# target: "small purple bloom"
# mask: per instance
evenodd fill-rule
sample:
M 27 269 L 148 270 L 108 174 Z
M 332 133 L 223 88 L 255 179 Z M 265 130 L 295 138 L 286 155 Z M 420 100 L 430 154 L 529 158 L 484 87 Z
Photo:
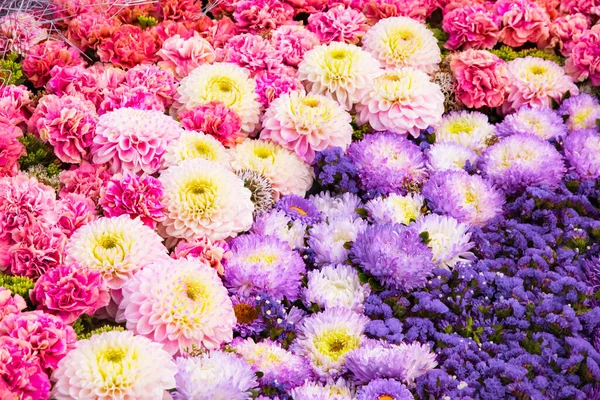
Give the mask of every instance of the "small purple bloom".
M 414 400 L 413 396 L 406 386 L 395 380 L 391 379 L 377 379 L 372 381 L 367 385 L 363 387 L 358 391 L 357 400 L 376 400 L 380 399 L 385 400 Z
M 298 195 L 293 194 L 284 196 L 275 204 L 275 208 L 284 211 L 288 217 L 289 217 L 293 220 L 300 220 L 303 224 L 311 225 L 320 222 L 322 218 L 321 214 L 315 205 L 310 201 Z

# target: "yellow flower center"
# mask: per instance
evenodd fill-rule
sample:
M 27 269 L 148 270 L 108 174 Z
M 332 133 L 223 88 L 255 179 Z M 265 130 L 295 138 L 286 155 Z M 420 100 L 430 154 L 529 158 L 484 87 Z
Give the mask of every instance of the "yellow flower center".
M 465 133 L 470 134 L 474 131 L 474 127 L 472 124 L 467 121 L 462 120 L 458 120 L 450 124 L 448 128 L 448 132 L 453 135 L 457 135 L 461 133 Z
M 579 112 L 574 115 L 573 120 L 573 126 L 576 128 L 584 128 L 586 119 L 590 116 L 592 112 L 592 108 L 585 108 Z
M 311 97 L 307 97 L 302 100 L 302 102 L 303 104 L 311 108 L 316 107 L 320 104 L 319 103 L 318 99 Z
M 186 283 L 186 294 L 189 299 L 193 301 L 197 301 L 202 299 L 205 297 L 204 292 L 204 287 L 200 281 L 195 280 L 191 280 L 187 282 Z
M 383 394 L 385 395 L 380 395 L 378 398 L 378 400 L 395 400 L 394 397 L 390 396 L 391 395 Z
M 98 244 L 103 248 L 109 250 L 107 249 L 112 249 L 116 247 L 119 243 L 119 242 L 118 238 L 111 234 L 103 234 L 98 240 Z
M 226 76 L 216 76 L 210 80 L 206 89 L 206 95 L 204 100 L 209 101 L 214 100 L 222 102 L 229 107 L 234 107 L 241 97 L 240 89 L 234 80 Z
M 406 59 L 416 51 L 420 46 L 420 40 L 411 30 L 404 28 L 398 28 L 390 32 L 384 40 L 385 44 L 394 56 L 402 61 Z
M 303 216 L 307 216 L 308 215 L 307 212 L 298 207 L 294 206 L 291 206 L 290 209 L 297 212 Z
M 240 303 L 233 306 L 234 312 L 238 323 L 245 324 L 249 324 L 258 318 L 258 312 L 257 308 L 245 303 Z
M 350 55 L 349 51 L 339 49 L 341 50 L 335 50 L 331 52 L 330 53 L 330 57 L 335 60 L 341 60 L 346 58 Z
M 181 195 L 185 200 L 191 210 L 196 213 L 203 214 L 208 210 L 212 208 L 215 202 L 217 195 L 217 191 L 215 185 L 210 180 L 196 179 L 187 183 L 182 190 Z
M 405 102 L 410 101 L 413 81 L 410 75 L 400 72 L 398 73 L 391 73 L 381 76 L 378 80 L 375 86 L 375 90 L 377 90 L 382 98 L 390 102 Z
M 195 145 L 195 149 L 198 155 L 199 156 L 203 158 L 210 159 L 214 159 L 214 155 L 210 146 L 206 143 L 202 141 L 198 141 Z
M 223 92 L 228 93 L 232 91 L 234 86 L 231 81 L 227 80 L 223 80 L 218 83 L 218 87 L 221 92 Z
M 118 363 L 122 361 L 125 357 L 126 353 L 125 349 L 118 347 L 111 347 L 99 353 L 99 357 L 109 362 L 114 363 Z
M 264 159 L 269 158 L 274 156 L 274 152 L 270 149 L 265 147 L 259 147 L 254 150 L 254 154 L 259 158 Z
M 530 68 L 530 72 L 534 75 L 542 75 L 546 73 L 547 72 L 547 68 L 537 65 L 535 65 Z
M 349 352 L 359 346 L 359 338 L 352 336 L 345 331 L 339 330 L 332 330 L 324 332 L 315 338 L 315 346 L 320 353 L 335 361 L 336 361 L 345 356 Z
M 247 262 L 252 263 L 257 263 L 261 262 L 265 264 L 270 265 L 274 263 L 274 262 L 278 260 L 278 256 L 274 254 L 265 252 L 259 252 L 249 256 L 247 259 Z

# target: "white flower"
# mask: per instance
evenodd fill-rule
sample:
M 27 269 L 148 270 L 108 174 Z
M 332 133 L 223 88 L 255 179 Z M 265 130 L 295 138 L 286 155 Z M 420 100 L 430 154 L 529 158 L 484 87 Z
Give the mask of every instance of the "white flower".
M 462 170 L 466 164 L 466 161 L 469 161 L 471 166 L 474 166 L 479 156 L 471 149 L 463 145 L 451 142 L 444 142 L 440 143 L 436 143 L 427 150 L 428 160 L 427 167 L 434 172 L 438 172 L 448 170 Z
M 304 299 L 307 304 L 316 303 L 322 308 L 337 307 L 345 307 L 357 312 L 363 312 L 363 304 L 366 298 L 370 293 L 370 285 L 360 283 L 356 269 L 347 265 L 341 264 L 336 266 L 331 265 L 323 267 L 321 270 L 315 270 L 311 271 L 307 274 L 308 280 L 307 287 L 304 291 Z
M 292 221 L 283 210 L 274 209 L 257 217 L 251 229 L 252 232 L 265 236 L 270 235 L 288 243 L 291 248 L 304 248 L 304 244 L 307 226 L 297 219 L 297 220 Z
M 164 167 L 168 167 L 176 165 L 185 160 L 192 159 L 204 159 L 222 164 L 228 167 L 230 158 L 229 154 L 223 145 L 213 137 L 199 132 L 189 131 L 183 131 L 178 139 L 172 142 L 167 146 L 164 158 Z
M 484 114 L 477 112 L 460 111 L 451 113 L 443 118 L 439 126 L 435 129 L 436 143 L 450 142 L 462 145 L 476 152 L 481 152 L 488 146 L 488 142 L 495 134 L 495 127 L 488 122 L 488 117 Z
M 350 219 L 354 219 L 359 218 L 359 214 L 355 210 L 363 205 L 362 204 L 361 199 L 355 194 L 348 192 L 343 193 L 342 195 L 334 196 L 327 190 L 311 196 L 308 198 L 326 218 L 334 219 L 338 217 L 344 217 Z
M 343 263 L 348 259 L 349 251 L 346 247 L 346 243 L 353 242 L 361 231 L 365 229 L 367 225 L 365 221 L 361 219 L 357 219 L 353 220 L 346 217 L 337 217 L 339 218 L 330 219 L 326 222 L 321 222 L 311 227 L 309 233 L 308 245 L 315 253 L 315 261 L 318 265 Z
M 409 194 L 404 196 L 394 193 L 384 198 L 382 197 L 373 199 L 368 202 L 365 207 L 373 221 L 377 223 L 397 223 L 407 225 L 416 220 L 421 216 L 424 202 L 423 196 L 416 194 Z

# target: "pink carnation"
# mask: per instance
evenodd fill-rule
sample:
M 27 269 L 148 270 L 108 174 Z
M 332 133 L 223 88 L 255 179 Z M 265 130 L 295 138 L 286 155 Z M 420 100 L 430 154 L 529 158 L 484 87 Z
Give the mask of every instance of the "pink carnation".
M 20 295 L 16 294 L 13 296 L 10 290 L 0 286 L 0 321 L 7 317 L 8 315 L 13 314 L 18 314 L 28 306 L 25 301 Z
M 564 56 L 568 56 L 570 54 L 573 47 L 579 40 L 582 35 L 589 27 L 589 21 L 587 17 L 582 14 L 577 13 L 572 15 L 565 15 L 554 20 L 550 26 L 550 37 L 546 44 L 544 42 L 544 47 L 558 47 L 560 51 Z
M 600 29 L 592 29 L 584 32 L 576 43 L 572 47 L 570 57 L 566 60 L 565 67 L 565 71 L 577 81 L 582 81 L 589 78 L 594 86 L 600 86 Z
M 95 204 L 92 200 L 80 194 L 69 193 L 58 200 L 58 215 L 57 226 L 60 227 L 67 237 L 70 237 L 72 233 L 80 227 L 94 220 L 98 217 Z
M 13 85 L 0 86 L 0 122 L 9 125 L 18 125 L 26 120 L 26 108 L 31 102 L 30 98 L 31 94 L 26 87 L 21 85 L 17 86 Z
M 33 15 L 23 12 L 13 12 L 0 18 L 0 54 L 11 53 L 16 53 L 20 55 L 26 55 L 30 48 L 34 45 L 44 40 L 48 37 L 48 33 L 41 25 Z
M 437 2 L 434 0 L 368 0 L 364 6 L 363 11 L 369 23 L 373 24 L 382 19 L 397 16 L 404 16 L 409 17 L 424 23 L 425 21 L 437 7 Z
M 533 1 L 527 0 L 501 0 L 495 4 L 495 12 L 497 16 L 497 21 L 502 28 L 500 33 L 499 40 L 505 44 L 512 47 L 518 47 L 523 45 L 528 42 L 536 43 L 545 41 L 549 35 L 550 18 L 546 10 Z
M 579 13 L 586 15 L 598 15 L 597 9 L 600 4 L 597 0 L 561 0 L 559 10 L 564 15 L 569 15 Z
M 157 179 L 150 176 L 141 177 L 126 172 L 123 176 L 114 176 L 106 185 L 102 190 L 99 202 L 104 211 L 104 215 L 108 217 L 115 217 L 121 215 L 127 214 L 133 219 L 139 217 L 144 224 L 152 228 L 156 226 L 156 221 L 161 221 L 165 218 L 164 211 L 164 206 L 160 203 L 163 196 L 163 191 L 161 182 Z
M 320 41 L 327 44 L 336 41 L 354 44 L 358 44 L 362 37 L 369 27 L 367 24 L 365 15 L 361 12 L 351 8 L 347 8 L 342 5 L 338 5 L 331 8 L 326 12 L 320 12 L 309 16 L 307 26 L 308 30 L 316 34 Z
M 503 103 L 506 91 L 506 86 L 509 81 L 509 77 L 505 62 L 490 52 L 483 50 L 475 50 L 471 49 L 455 55 L 450 62 L 451 69 L 457 81 L 457 86 L 455 90 L 455 94 L 459 101 L 469 108 L 494 107 L 498 107 Z
M 147 31 L 142 30 L 140 27 L 132 25 L 125 25 L 113 30 L 109 38 L 98 46 L 97 54 L 102 62 L 109 62 L 116 66 L 124 68 L 131 68 L 140 63 L 153 63 L 156 59 L 155 55 L 159 48 L 152 34 Z
M 196 107 L 180 114 L 180 121 L 182 126 L 186 129 L 205 133 L 214 137 L 226 146 L 232 146 L 243 141 L 247 135 L 241 131 L 241 119 L 235 111 L 224 104 L 220 102 L 213 101 Z
M 203 14 L 201 1 L 193 0 L 160 0 L 159 4 L 162 12 L 162 18 L 166 20 L 179 21 L 192 21 L 198 19 L 199 16 Z
M 212 268 L 216 270 L 219 275 L 223 275 L 224 271 L 224 266 L 232 254 L 227 243 L 219 240 L 212 241 L 207 237 L 203 237 L 192 241 L 180 241 L 175 248 L 173 252 L 172 257 L 176 259 L 183 258 L 192 257 L 200 259 L 204 263 L 209 264 Z
M 100 194 L 100 190 L 104 183 L 111 179 L 111 174 L 108 170 L 107 165 L 99 164 L 82 164 L 81 166 L 73 167 L 69 170 L 63 171 L 58 175 L 62 186 L 59 194 L 62 198 L 70 193 L 79 194 L 89 198 L 96 203 Z
M 177 22 L 170 20 L 164 20 L 159 23 L 155 25 L 150 28 L 150 32 L 155 39 L 158 47 L 162 47 L 165 41 L 174 36 L 178 35 L 184 39 L 188 39 L 193 36 L 194 30 L 192 30 L 192 25 L 189 23 Z
M 279 0 L 241 0 L 236 4 L 236 8 L 233 16 L 238 25 L 242 30 L 253 33 L 258 33 L 270 31 L 292 20 L 294 13 L 294 9 L 290 5 L 283 3 Z
M 303 12 L 311 14 L 325 10 L 330 3 L 330 0 L 286 0 L 285 2 L 293 6 L 296 14 Z
M 42 87 L 50 78 L 50 71 L 55 67 L 59 66 L 84 65 L 85 63 L 79 51 L 61 41 L 52 40 L 48 40 L 32 47 L 22 62 L 22 70 L 29 80 L 33 83 L 36 88 Z
M 77 15 L 69 21 L 68 28 L 66 32 L 66 37 L 83 51 L 89 48 L 96 49 L 99 44 L 109 39 L 114 31 L 119 28 L 122 24 L 117 18 L 106 18 L 105 15 L 94 12 L 86 12 Z
M 77 96 L 81 96 L 87 100 L 91 101 L 95 106 L 99 105 L 102 97 L 99 91 L 99 86 L 98 75 L 92 70 L 80 65 L 75 66 L 57 67 L 51 71 L 51 78 L 48 82 L 45 87 L 48 91 L 59 96 L 68 95 Z
M 0 121 L 0 177 L 7 176 L 14 176 L 18 174 L 19 168 L 18 159 L 22 156 L 26 154 L 25 146 L 17 139 L 23 136 L 23 133 L 21 129 L 15 126 L 7 125 Z
M 56 368 L 58 363 L 68 352 L 74 348 L 77 340 L 75 332 L 71 326 L 67 325 L 59 318 L 53 315 L 47 314 L 41 311 L 35 311 L 17 314 L 12 314 L 0 321 L 0 337 L 5 336 L 23 340 L 29 343 L 33 353 L 40 359 L 42 368 L 47 369 L 52 369 Z
M 7 336 L 0 336 L 0 398 L 4 400 L 19 400 L 23 399 L 34 400 L 45 400 L 49 398 L 51 384 L 48 376 L 41 367 L 39 358 L 35 356 L 31 346 L 27 340 L 23 340 Z
M 452 50 L 456 50 L 462 46 L 465 49 L 490 49 L 494 47 L 498 40 L 499 32 L 499 28 L 494 20 L 492 15 L 485 6 L 479 5 L 475 5 L 457 8 L 449 12 L 444 16 L 443 23 L 443 30 L 449 34 L 449 39 L 445 42 L 445 47 Z
M 269 41 L 258 35 L 250 34 L 246 33 L 235 36 L 228 41 L 223 50 L 222 59 L 224 61 L 234 63 L 249 70 L 253 76 L 261 72 L 271 72 L 275 73 L 281 70 L 283 62 L 283 58 L 281 54 L 277 52 Z
M 110 299 L 109 291 L 99 271 L 94 271 L 75 265 L 57 266 L 49 270 L 39 278 L 30 294 L 31 301 L 37 305 L 37 309 L 57 316 L 62 319 L 65 324 L 72 324 L 81 314 L 93 315 L 98 309 L 107 305 Z
M 321 43 L 317 35 L 300 25 L 283 25 L 272 32 L 271 40 L 277 52 L 281 54 L 285 63 L 295 67 L 303 60 L 305 53 Z
M 209 41 L 214 48 L 222 48 L 230 38 L 238 34 L 240 30 L 236 24 L 230 17 L 224 17 L 218 20 L 214 20 L 205 15 L 199 19 L 196 25 L 197 32 L 200 32 L 201 36 Z
M 40 101 L 28 124 L 30 130 L 38 134 L 41 139 L 53 146 L 54 152 L 59 159 L 66 163 L 78 164 L 89 157 L 89 150 L 98 118 L 94 104 L 77 96 L 68 95 L 61 97 L 51 94 L 43 97 Z
M 162 67 L 170 70 L 179 77 L 185 77 L 194 69 L 199 66 L 206 63 L 213 63 L 216 58 L 216 52 L 207 40 L 201 37 L 198 32 L 194 32 L 194 36 L 186 39 L 178 35 L 168 38 L 163 44 L 161 50 L 156 54 L 163 60 L 157 64 Z
M 297 77 L 276 74 L 262 73 L 256 77 L 256 88 L 255 90 L 259 97 L 259 100 L 264 107 L 267 108 L 271 102 L 283 94 L 292 92 L 293 91 L 304 91 L 301 81 Z

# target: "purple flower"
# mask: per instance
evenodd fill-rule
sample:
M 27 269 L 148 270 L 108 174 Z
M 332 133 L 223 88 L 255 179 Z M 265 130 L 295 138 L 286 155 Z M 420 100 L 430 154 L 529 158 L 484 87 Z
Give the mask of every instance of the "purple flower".
M 241 335 L 243 338 L 261 333 L 266 327 L 266 325 L 261 315 L 261 311 L 259 302 L 255 296 L 246 297 L 242 296 L 235 295 L 231 296 L 233 307 L 237 322 L 233 330 Z
M 393 379 L 376 379 L 360 389 L 357 394 L 357 400 L 414 400 L 413 396 L 406 386 Z
M 334 147 L 317 153 L 313 162 L 316 180 L 323 188 L 338 193 L 348 192 L 353 193 L 358 192 L 357 181 L 357 168 L 349 157 L 345 154 L 343 149 L 339 147 Z
M 595 129 L 588 129 L 584 130 L 578 130 L 569 134 L 564 141 L 564 149 L 565 155 L 570 164 L 581 177 L 595 179 L 600 177 L 600 135 Z
M 284 211 L 288 217 L 289 217 L 293 220 L 300 220 L 303 224 L 311 225 L 320 222 L 322 218 L 321 214 L 315 205 L 310 201 L 298 195 L 293 194 L 284 196 L 275 204 L 275 208 Z
M 516 112 L 505 117 L 503 121 L 496 125 L 496 132 L 497 136 L 502 137 L 509 136 L 515 134 L 527 134 L 534 135 L 546 140 L 563 136 L 566 134 L 566 128 L 561 117 L 554 111 L 548 108 L 533 108 L 527 105 L 520 108 Z
M 567 117 L 566 122 L 569 131 L 572 131 L 582 129 L 590 129 L 596 127 L 596 122 L 600 117 L 600 105 L 597 98 L 585 93 L 583 93 L 576 96 L 568 98 L 563 102 L 557 112 L 562 116 Z

